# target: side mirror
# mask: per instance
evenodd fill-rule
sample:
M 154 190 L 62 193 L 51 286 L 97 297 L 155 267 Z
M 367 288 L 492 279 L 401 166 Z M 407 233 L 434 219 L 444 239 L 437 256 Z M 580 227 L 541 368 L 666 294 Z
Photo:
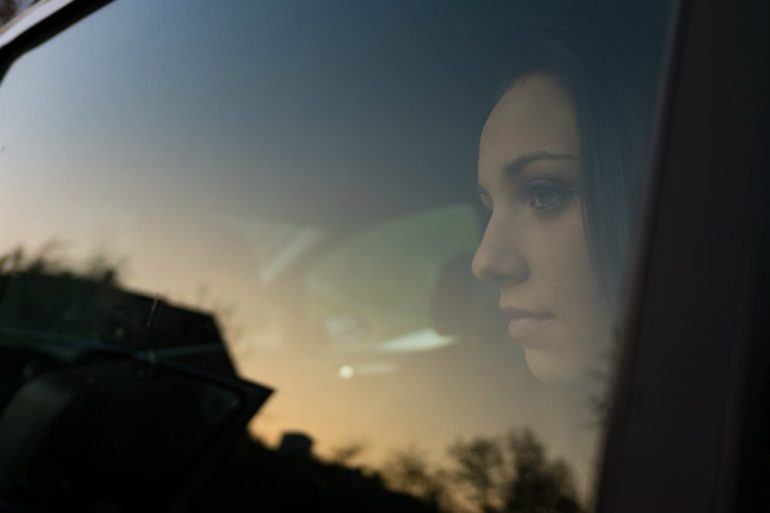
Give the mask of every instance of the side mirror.
M 189 503 L 228 442 L 244 432 L 247 423 L 271 393 L 269 389 L 249 383 L 200 375 L 185 368 L 128 359 L 100 359 L 87 364 L 42 373 L 28 381 L 11 397 L 0 418 L 0 495 L 3 505 L 20 506 L 45 511 L 166 511 Z

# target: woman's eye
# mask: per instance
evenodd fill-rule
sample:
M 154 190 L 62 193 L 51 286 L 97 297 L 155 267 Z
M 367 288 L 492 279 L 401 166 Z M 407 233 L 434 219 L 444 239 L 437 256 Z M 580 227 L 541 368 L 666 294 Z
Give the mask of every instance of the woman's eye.
M 564 205 L 569 198 L 571 191 L 563 185 L 550 181 L 534 181 L 527 187 L 528 200 L 531 207 L 542 212 L 552 212 Z

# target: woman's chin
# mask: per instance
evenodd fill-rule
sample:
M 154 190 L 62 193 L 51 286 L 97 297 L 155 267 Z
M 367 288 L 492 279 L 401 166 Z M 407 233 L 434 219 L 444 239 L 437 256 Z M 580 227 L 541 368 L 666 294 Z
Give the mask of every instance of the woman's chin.
M 537 349 L 525 350 L 525 356 L 528 367 L 532 373 L 540 382 L 548 384 L 561 384 L 575 381 L 581 378 L 585 378 L 585 366 L 573 359 L 561 357 L 550 352 Z

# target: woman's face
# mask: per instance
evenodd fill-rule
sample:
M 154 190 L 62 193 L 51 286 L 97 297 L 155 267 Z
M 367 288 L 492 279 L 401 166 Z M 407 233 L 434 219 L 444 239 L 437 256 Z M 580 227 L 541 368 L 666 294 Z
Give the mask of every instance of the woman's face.
M 509 318 L 508 334 L 523 347 L 529 368 L 539 379 L 550 382 L 579 377 L 600 364 L 610 341 L 611 325 L 609 311 L 601 295 L 589 256 L 584 226 L 580 151 L 575 114 L 571 101 L 554 79 L 544 74 L 534 74 L 520 79 L 502 96 L 487 119 L 481 135 L 478 174 L 481 199 L 490 212 L 490 219 L 473 261 L 473 273 L 481 279 L 496 281 L 500 286 L 500 306 Z

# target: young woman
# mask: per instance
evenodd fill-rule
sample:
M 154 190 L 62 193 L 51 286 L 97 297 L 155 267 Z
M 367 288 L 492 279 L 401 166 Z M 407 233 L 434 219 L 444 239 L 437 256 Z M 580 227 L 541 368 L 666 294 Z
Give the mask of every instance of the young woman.
M 496 281 L 500 287 L 500 307 L 509 318 L 508 334 L 523 347 L 529 368 L 540 380 L 551 382 L 579 378 L 599 369 L 610 355 L 624 271 L 628 260 L 644 179 L 660 59 L 662 9 L 618 12 L 589 12 L 583 7 L 561 26 L 555 21 L 524 37 L 512 59 L 516 64 L 515 73 L 486 120 L 480 139 L 478 178 L 481 200 L 491 216 L 473 261 L 473 270 L 477 278 Z

